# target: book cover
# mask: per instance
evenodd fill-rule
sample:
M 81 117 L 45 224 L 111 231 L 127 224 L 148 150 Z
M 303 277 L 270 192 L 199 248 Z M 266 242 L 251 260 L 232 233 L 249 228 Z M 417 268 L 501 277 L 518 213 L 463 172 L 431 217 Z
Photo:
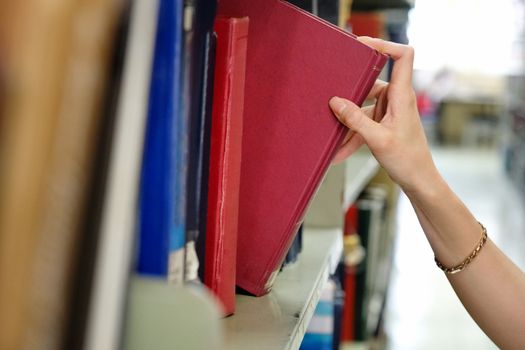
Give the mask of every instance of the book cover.
M 187 173 L 183 171 L 186 161 L 187 146 L 182 135 L 186 128 L 181 114 L 180 99 L 181 94 L 182 40 L 182 2 L 178 0 L 160 0 L 151 81 L 149 93 L 148 112 L 141 177 L 139 207 L 139 233 L 137 271 L 141 274 L 167 277 L 170 252 L 183 249 L 185 239 L 185 200 L 184 191 Z M 182 276 L 183 268 L 180 261 L 172 266 L 175 275 Z M 181 276 L 175 280 L 182 281 Z
M 307 207 L 346 132 L 346 128 L 338 122 L 329 109 L 328 100 L 337 94 L 361 105 L 386 61 L 385 56 L 356 40 L 354 36 L 286 2 L 274 0 L 262 2 L 235 0 L 220 0 L 219 14 L 227 16 L 250 16 L 250 25 L 247 58 L 244 123 L 240 194 L 237 285 L 255 295 L 263 295 L 271 290 L 275 277 L 301 223 Z
M 205 264 L 204 275 L 204 282 L 221 301 L 226 316 L 235 312 L 235 278 L 239 200 L 239 189 L 241 158 L 245 69 L 249 22 L 248 18 L 232 18 L 218 17 L 214 26 L 217 37 L 212 120 L 208 198 L 208 204 L 206 234 L 206 254 L 201 264 Z

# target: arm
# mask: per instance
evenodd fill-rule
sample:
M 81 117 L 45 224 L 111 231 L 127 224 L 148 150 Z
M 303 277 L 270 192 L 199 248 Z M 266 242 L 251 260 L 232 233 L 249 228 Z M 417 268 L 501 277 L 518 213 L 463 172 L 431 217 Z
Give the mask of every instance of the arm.
M 365 142 L 374 155 L 389 174 L 401 187 L 411 201 L 426 236 L 437 258 L 447 267 L 457 265 L 469 255 L 480 241 L 482 230 L 475 218 L 444 181 L 434 165 L 419 118 L 412 83 L 413 48 L 380 40 L 362 37 L 361 41 L 391 56 L 395 61 L 390 84 L 377 81 L 368 98 L 375 100 L 375 106 L 360 108 L 351 102 L 337 97 L 330 100 L 330 105 L 337 118 L 349 128 L 349 133 L 336 158 L 336 162 L 345 158 Z M 506 349 L 525 349 L 525 274 L 515 265 L 488 239 L 476 258 L 461 272 L 447 276 L 456 293 L 469 313 L 488 336 L 500 347 Z

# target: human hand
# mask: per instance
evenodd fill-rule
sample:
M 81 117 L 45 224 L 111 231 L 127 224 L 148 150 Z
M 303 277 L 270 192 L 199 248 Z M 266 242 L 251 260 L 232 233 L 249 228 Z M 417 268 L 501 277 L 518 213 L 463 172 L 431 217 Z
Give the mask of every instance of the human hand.
M 343 160 L 359 148 L 362 144 L 366 143 L 378 161 L 389 174 L 406 192 L 417 191 L 425 186 L 428 180 L 439 175 L 434 165 L 421 123 L 416 103 L 416 97 L 412 85 L 412 78 L 414 51 L 411 47 L 382 40 L 365 37 L 359 37 L 360 41 L 391 57 L 394 61 L 391 82 L 376 81 L 368 97 L 375 100 L 375 105 L 360 108 L 350 101 L 337 97 L 330 99 L 330 106 L 336 117 L 350 129 L 348 134 L 334 160 L 335 162 Z

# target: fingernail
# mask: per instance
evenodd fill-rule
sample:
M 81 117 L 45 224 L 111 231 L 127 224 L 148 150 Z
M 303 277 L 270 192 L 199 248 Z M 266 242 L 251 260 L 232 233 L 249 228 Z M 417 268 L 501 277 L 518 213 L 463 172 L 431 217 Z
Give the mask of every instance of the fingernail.
M 339 114 L 343 113 L 347 106 L 345 102 L 342 98 L 338 97 L 333 97 L 329 102 L 331 108 Z

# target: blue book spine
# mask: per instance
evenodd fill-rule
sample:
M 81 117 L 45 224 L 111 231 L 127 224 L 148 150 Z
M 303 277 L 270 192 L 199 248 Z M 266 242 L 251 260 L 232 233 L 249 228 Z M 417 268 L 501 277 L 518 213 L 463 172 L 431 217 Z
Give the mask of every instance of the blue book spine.
M 139 235 L 137 271 L 141 274 L 153 275 L 167 277 L 170 253 L 184 247 L 185 217 L 185 201 L 186 171 L 181 171 L 185 166 L 187 155 L 184 137 L 187 127 L 181 115 L 181 73 L 182 39 L 182 0 L 161 0 L 160 3 L 152 72 L 141 179 L 139 205 L 139 221 L 138 225 Z
M 306 332 L 300 347 L 300 350 L 333 350 L 334 318 L 334 300 L 336 285 L 332 280 L 329 280 L 322 292 L 321 297 Z

